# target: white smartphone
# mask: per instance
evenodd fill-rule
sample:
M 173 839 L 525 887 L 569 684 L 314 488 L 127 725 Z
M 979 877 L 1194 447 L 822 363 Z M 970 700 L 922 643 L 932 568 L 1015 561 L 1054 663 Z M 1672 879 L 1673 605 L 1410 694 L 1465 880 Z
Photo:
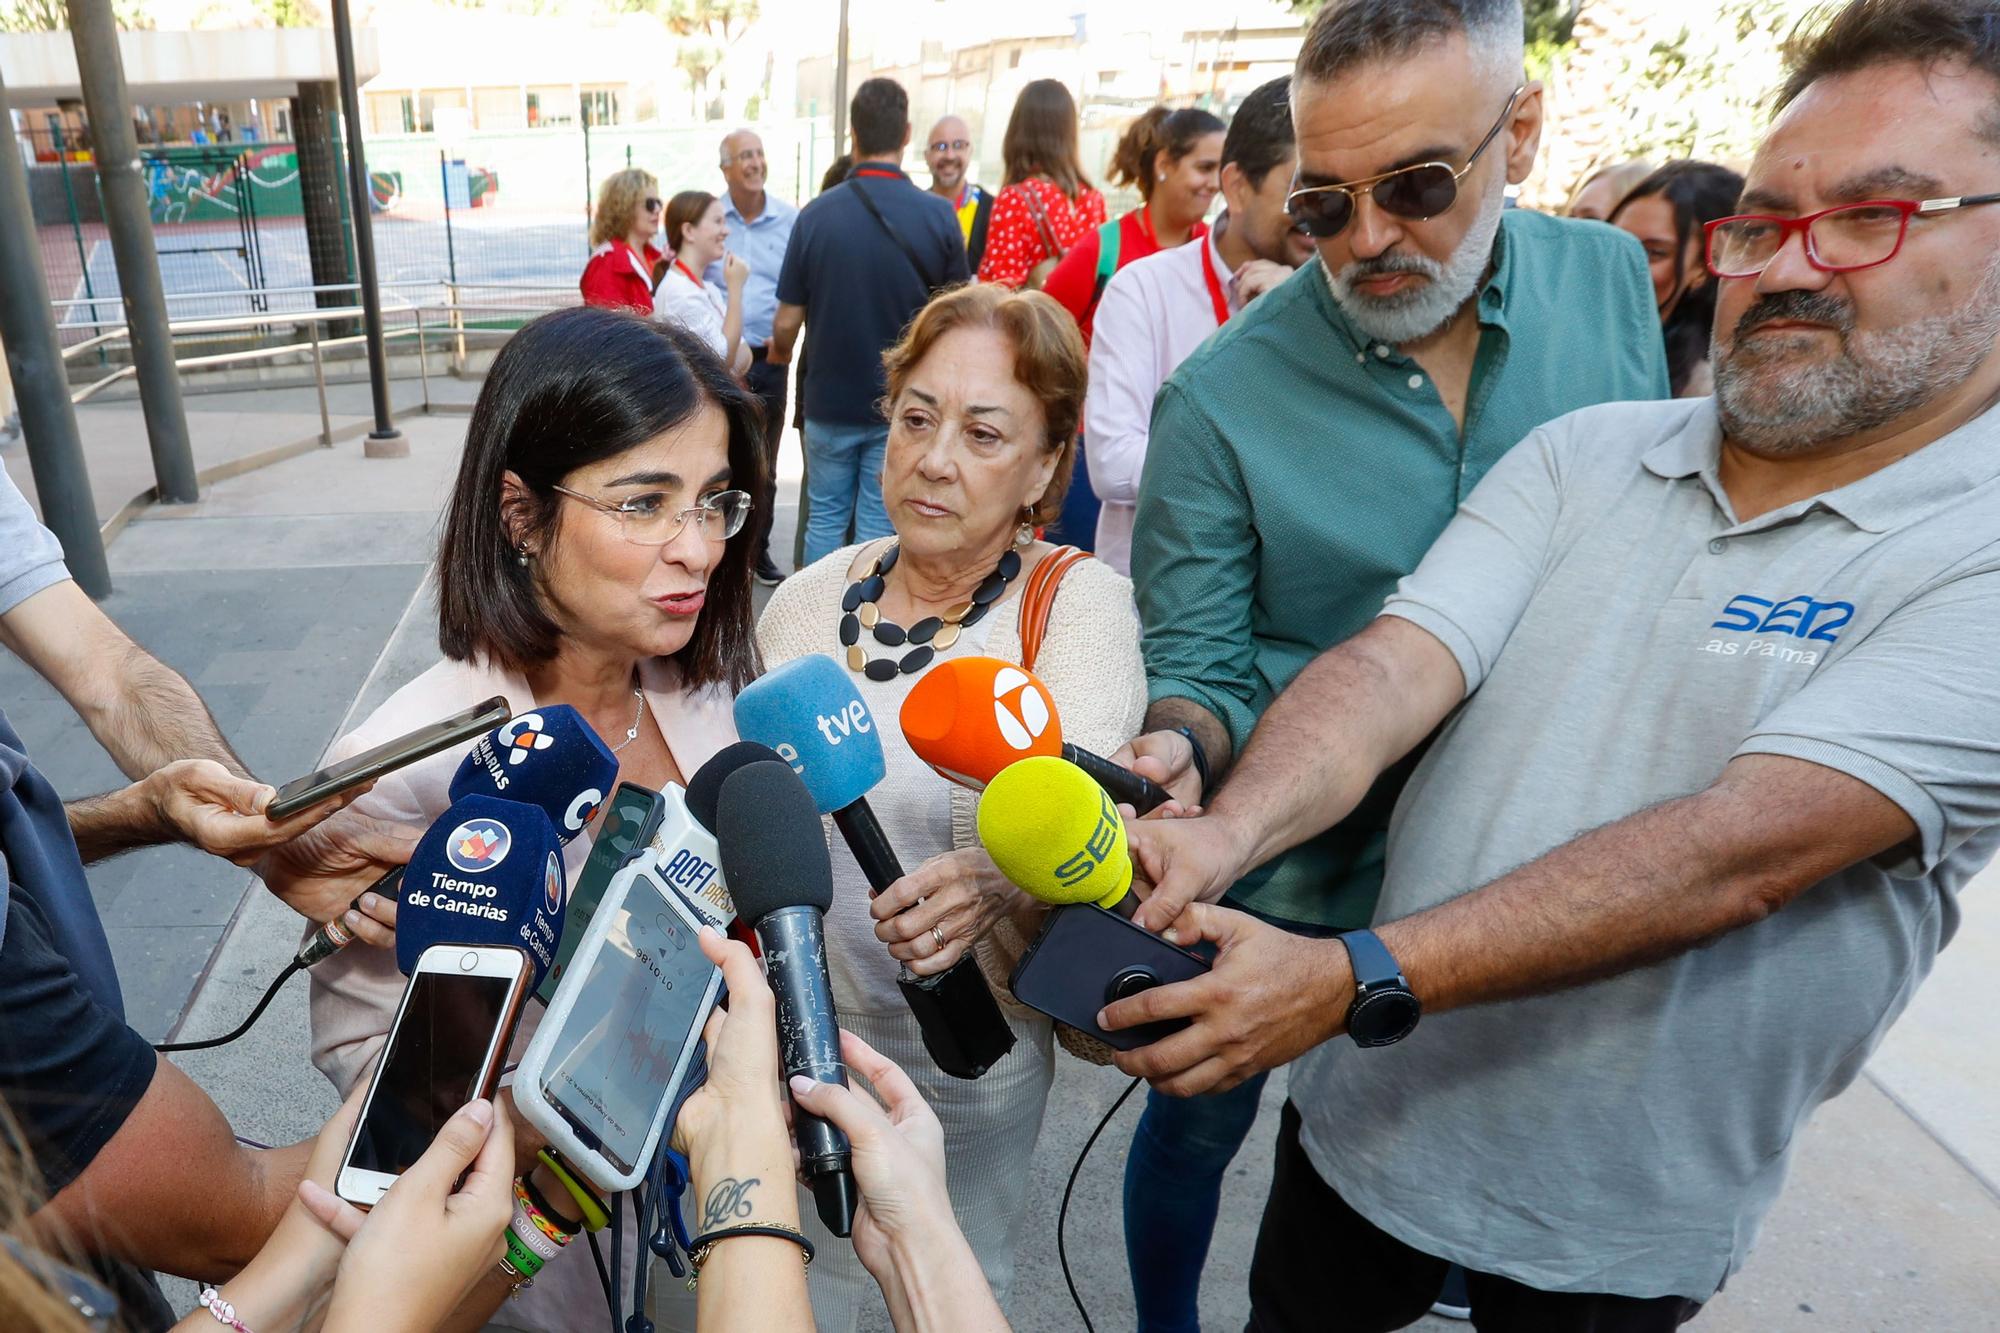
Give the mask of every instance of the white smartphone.
M 615 876 L 514 1075 L 515 1106 L 575 1166 L 606 1192 L 630 1189 L 645 1175 L 721 987 L 721 973 L 701 952 L 695 937 L 704 919 L 666 882 L 656 853 L 648 849 Z
M 530 958 L 517 947 L 437 944 L 423 951 L 411 975 L 374 1074 L 337 1179 L 337 1195 L 361 1207 L 371 1207 L 424 1152 L 448 1119 L 471 1099 L 493 1096 L 533 975 Z

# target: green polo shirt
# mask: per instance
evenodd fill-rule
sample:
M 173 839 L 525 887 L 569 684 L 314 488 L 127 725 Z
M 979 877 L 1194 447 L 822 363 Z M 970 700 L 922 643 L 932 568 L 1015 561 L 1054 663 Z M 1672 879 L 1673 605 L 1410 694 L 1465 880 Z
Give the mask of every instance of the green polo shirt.
M 1643 251 L 1633 237 L 1613 227 L 1510 208 L 1502 217 L 1492 273 L 1476 301 L 1480 332 L 1462 433 L 1422 367 L 1393 348 L 1369 341 L 1339 311 L 1317 260 L 1231 320 L 1178 368 L 1156 398 L 1135 523 L 1132 559 L 1152 699 L 1191 698 L 1224 720 L 1240 753 L 1266 706 L 1315 655 L 1365 628 L 1491 466 L 1529 432 L 1553 418 L 1600 402 L 1668 397 L 1665 357 Z M 1228 901 L 1280 920 L 1341 929 L 1369 924 L 1382 881 L 1384 834 L 1407 764 L 1385 776 L 1349 820 L 1254 871 L 1232 889 Z

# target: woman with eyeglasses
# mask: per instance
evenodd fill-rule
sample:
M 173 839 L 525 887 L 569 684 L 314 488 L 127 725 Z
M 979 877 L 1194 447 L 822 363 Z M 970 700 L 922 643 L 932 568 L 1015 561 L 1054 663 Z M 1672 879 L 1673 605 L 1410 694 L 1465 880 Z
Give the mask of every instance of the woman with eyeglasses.
M 584 305 L 652 313 L 655 270 L 667 257 L 651 242 L 661 229 L 662 202 L 657 179 L 651 173 L 632 167 L 613 174 L 601 185 L 589 235 L 592 251 L 579 282 Z
M 758 402 L 694 333 L 627 313 L 581 307 L 552 312 L 527 323 L 499 352 L 477 402 L 442 525 L 435 577 L 441 659 L 392 695 L 330 751 L 336 761 L 493 696 L 503 694 L 516 714 L 544 705 L 572 704 L 617 756 L 620 778 L 656 790 L 687 778 L 735 737 L 732 696 L 759 671 L 752 626 L 749 514 L 769 499 Z M 388 1031 L 404 985 L 392 951 L 395 903 L 367 895 L 345 919 L 361 938 L 310 973 L 313 1063 L 343 1092 L 364 1079 Z M 609 1318 L 590 1257 L 564 1256 L 499 1311 L 500 1326 L 598 1332 Z M 450 805 L 449 784 L 469 745 L 461 745 L 381 779 L 353 810 L 401 825 L 425 828 Z M 590 852 L 595 824 L 564 849 L 571 881 Z M 540 1009 L 531 1005 L 519 1027 L 512 1062 L 536 1027 Z M 643 1237 L 625 1236 L 627 1262 L 645 1250 Z M 629 1291 L 630 1273 L 612 1276 Z M 516 1122 L 520 1140 L 537 1137 Z

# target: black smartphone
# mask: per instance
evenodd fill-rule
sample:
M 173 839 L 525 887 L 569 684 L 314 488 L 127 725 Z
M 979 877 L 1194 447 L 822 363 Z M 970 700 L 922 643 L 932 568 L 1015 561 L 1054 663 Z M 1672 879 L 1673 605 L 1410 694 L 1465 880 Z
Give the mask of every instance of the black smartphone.
M 614 876 L 645 847 L 661 823 L 666 807 L 662 794 L 634 783 L 621 782 L 614 792 L 609 807 L 593 840 L 592 849 L 565 904 L 563 927 L 553 962 L 535 995 L 545 1005 L 551 1001 Z
M 1123 1051 L 1153 1043 L 1189 1025 L 1184 1018 L 1111 1032 L 1098 1027 L 1095 1016 L 1106 1004 L 1157 987 L 1191 979 L 1209 971 L 1209 962 L 1094 904 L 1078 904 L 1054 908 L 1012 972 L 1009 985 L 1017 1000 Z
M 270 820 L 277 821 L 373 779 L 492 730 L 512 717 L 506 698 L 497 695 L 475 706 L 281 786 L 265 812 Z

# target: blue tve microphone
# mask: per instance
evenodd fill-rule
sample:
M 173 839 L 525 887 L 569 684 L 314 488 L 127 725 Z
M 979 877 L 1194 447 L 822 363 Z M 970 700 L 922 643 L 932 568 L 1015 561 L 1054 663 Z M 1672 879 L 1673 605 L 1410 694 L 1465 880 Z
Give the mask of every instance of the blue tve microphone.
M 475 794 L 454 802 L 423 835 L 406 867 L 395 935 L 398 967 L 408 975 L 425 949 L 435 944 L 514 945 L 529 953 L 534 973 L 530 989 L 539 984 L 553 961 L 563 924 L 566 882 L 560 842 L 553 822 L 536 806 Z
M 818 811 L 832 817 L 875 894 L 904 876 L 898 859 L 865 796 L 885 776 L 886 766 L 877 726 L 847 673 L 830 656 L 807 655 L 777 667 L 739 693 L 733 712 L 742 739 L 767 746 L 801 778 Z M 918 978 L 904 966 L 897 983 L 918 1021 L 929 1053 L 942 1070 L 958 1078 L 976 1079 L 1010 1050 L 1016 1039 L 970 952 L 937 976 Z
M 538 806 L 550 817 L 564 846 L 581 834 L 613 788 L 619 769 L 618 759 L 572 705 L 555 705 L 523 712 L 480 739 L 465 756 L 448 790 L 452 801 L 477 793 Z

